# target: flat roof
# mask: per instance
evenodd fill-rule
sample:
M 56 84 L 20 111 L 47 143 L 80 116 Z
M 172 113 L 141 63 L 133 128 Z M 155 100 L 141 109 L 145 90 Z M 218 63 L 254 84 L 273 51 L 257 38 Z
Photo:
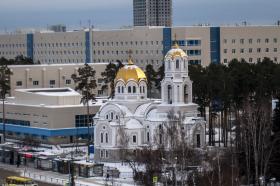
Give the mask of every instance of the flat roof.
M 80 96 L 80 93 L 79 93 L 72 89 L 68 87 L 63 87 L 65 88 L 43 88 L 21 89 L 15 89 L 16 92 L 22 92 L 34 94 L 48 96 Z

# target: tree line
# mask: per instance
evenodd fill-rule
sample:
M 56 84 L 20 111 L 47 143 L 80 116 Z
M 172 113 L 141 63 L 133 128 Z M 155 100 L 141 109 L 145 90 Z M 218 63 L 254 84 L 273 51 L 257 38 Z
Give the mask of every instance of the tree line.
M 0 63 L 2 66 L 5 65 L 32 65 L 34 64 L 33 59 L 22 55 L 19 55 L 17 56 L 13 59 L 6 59 L 5 57 L 1 57 L 0 59 Z M 37 63 L 38 64 L 40 64 L 39 60 Z

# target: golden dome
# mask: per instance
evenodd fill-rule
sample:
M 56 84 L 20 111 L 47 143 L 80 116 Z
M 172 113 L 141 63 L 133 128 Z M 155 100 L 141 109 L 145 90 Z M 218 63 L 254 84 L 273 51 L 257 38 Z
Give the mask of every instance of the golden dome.
M 187 54 L 181 49 L 179 47 L 177 43 L 175 43 L 172 48 L 172 49 L 168 51 L 165 57 L 165 58 L 170 57 L 173 59 L 176 57 L 187 57 Z
M 135 65 L 134 66 L 133 62 L 131 58 L 128 60 L 128 64 L 121 68 L 118 72 L 115 79 L 116 81 L 121 80 L 123 80 L 126 84 L 128 81 L 129 80 L 136 80 L 134 81 L 139 82 L 141 80 L 145 80 L 147 79 L 145 74 L 142 69 Z

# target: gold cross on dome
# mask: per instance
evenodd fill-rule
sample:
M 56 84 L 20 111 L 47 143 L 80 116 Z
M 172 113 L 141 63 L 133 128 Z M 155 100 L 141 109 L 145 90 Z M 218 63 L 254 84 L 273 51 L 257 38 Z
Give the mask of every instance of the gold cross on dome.
M 132 58 L 132 54 L 133 52 L 130 48 L 127 53 L 128 53 L 128 64 L 132 65 L 133 63 Z
M 179 48 L 179 46 L 177 40 L 177 34 L 175 32 L 174 37 L 174 43 L 172 48 L 176 48 L 174 49 Z

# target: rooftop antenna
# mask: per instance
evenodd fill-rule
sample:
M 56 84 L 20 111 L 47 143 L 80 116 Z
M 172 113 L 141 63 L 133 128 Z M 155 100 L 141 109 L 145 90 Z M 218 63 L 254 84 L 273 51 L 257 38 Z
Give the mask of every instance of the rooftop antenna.
M 90 31 L 91 25 L 91 20 L 89 18 L 88 23 L 88 27 Z

